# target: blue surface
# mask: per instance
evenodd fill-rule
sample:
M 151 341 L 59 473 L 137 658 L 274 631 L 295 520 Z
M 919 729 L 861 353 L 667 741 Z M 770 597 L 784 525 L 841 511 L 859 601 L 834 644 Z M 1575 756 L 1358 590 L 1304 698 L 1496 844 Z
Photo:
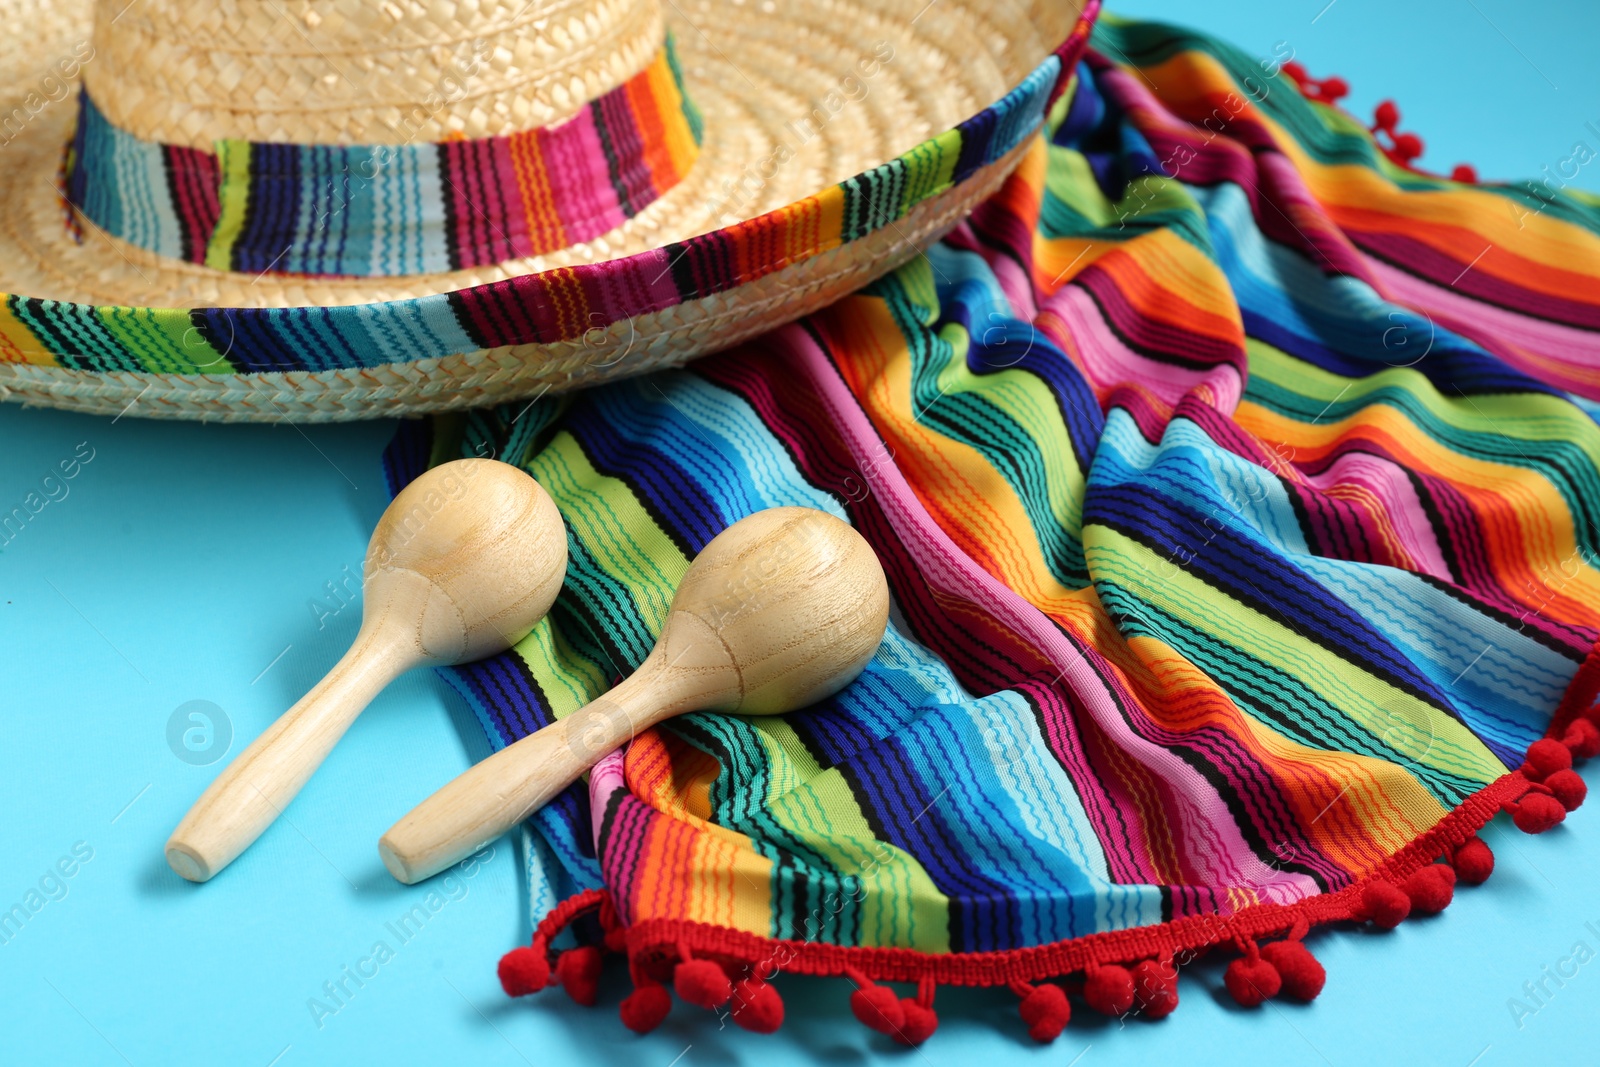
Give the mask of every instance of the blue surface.
M 1582 809 L 1553 833 L 1528 839 L 1498 820 L 1488 833 L 1500 866 L 1487 886 L 1462 891 L 1446 913 L 1382 936 L 1349 929 L 1312 935 L 1329 987 L 1314 1007 L 1276 1004 L 1250 1014 L 1228 1006 L 1215 963 L 1186 969 L 1179 1012 L 1163 1023 L 1126 1026 L 1081 1017 L 1053 1047 L 1035 1046 L 1021 1030 L 1011 993 L 940 991 L 941 1031 L 923 1050 L 907 1053 L 853 1021 L 840 983 L 780 978 L 789 1020 L 772 1038 L 719 1029 L 712 1015 L 679 1005 L 660 1031 L 640 1040 L 618 1026 L 613 1009 L 627 981 L 612 970 L 599 1010 L 579 1010 L 558 993 L 512 1004 L 499 993 L 492 969 L 500 953 L 529 935 L 519 862 L 507 842 L 448 886 L 400 887 L 381 868 L 374 841 L 408 807 L 488 751 L 467 711 L 436 676 L 408 675 L 376 701 L 282 819 L 217 881 L 195 888 L 171 875 L 160 856 L 164 838 L 215 772 L 185 708 L 169 745 L 169 722 L 180 706 L 206 700 L 227 715 L 235 753 L 308 688 L 342 653 L 357 626 L 358 603 L 334 612 L 386 499 L 377 458 L 393 424 L 324 428 L 204 426 L 102 419 L 0 406 L 0 512 L 7 512 L 86 441 L 94 456 L 0 552 L 0 647 L 5 665 L 0 744 L 0 910 L 39 892 L 37 913 L 0 945 L 0 1063 L 293 1065 L 390 1063 L 726 1065 L 896 1061 L 929 1065 L 1138 1061 L 1285 1064 L 1593 1062 L 1600 1021 L 1600 803 Z M 1429 164 L 1473 160 L 1486 176 L 1528 174 L 1561 159 L 1600 111 L 1600 9 L 1548 2 L 1339 0 L 1312 23 L 1323 3 L 1249 3 L 1183 12 L 1177 3 L 1126 2 L 1127 14 L 1191 19 L 1257 53 L 1287 39 L 1315 74 L 1338 72 L 1351 80 L 1357 109 L 1392 94 L 1429 142 Z M 403 943 L 392 925 L 433 890 L 433 912 Z M 1548 994 L 1530 1000 L 1523 984 L 1543 981 Z M 349 993 L 329 998 L 323 984 L 343 980 Z M 1600 167 L 1579 182 L 1600 189 Z M 1548 972 L 1577 969 L 1558 986 Z M 357 987 L 343 968 L 369 973 Z

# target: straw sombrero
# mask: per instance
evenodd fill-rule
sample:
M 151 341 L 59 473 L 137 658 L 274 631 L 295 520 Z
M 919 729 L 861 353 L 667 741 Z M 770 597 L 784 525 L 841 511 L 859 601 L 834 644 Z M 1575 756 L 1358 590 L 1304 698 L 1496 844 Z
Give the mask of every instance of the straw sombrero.
M 0 17 L 12 30 L 0 50 L 0 294 L 0 389 L 10 399 L 97 412 L 225 420 L 334 420 L 483 405 L 674 364 L 731 345 L 820 307 L 900 264 L 957 222 L 1008 175 L 1071 73 L 1089 26 L 1072 0 L 673 0 L 378 0 L 65 0 L 0 0 Z

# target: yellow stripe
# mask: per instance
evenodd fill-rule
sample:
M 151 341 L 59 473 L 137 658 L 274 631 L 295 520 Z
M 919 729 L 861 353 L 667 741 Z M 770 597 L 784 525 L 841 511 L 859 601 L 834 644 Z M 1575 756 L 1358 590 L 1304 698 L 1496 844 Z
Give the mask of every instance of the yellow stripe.
M 0 295 L 0 362 L 25 363 L 38 366 L 59 366 L 57 358 L 45 348 L 39 342 L 22 322 L 15 317 L 3 295 Z

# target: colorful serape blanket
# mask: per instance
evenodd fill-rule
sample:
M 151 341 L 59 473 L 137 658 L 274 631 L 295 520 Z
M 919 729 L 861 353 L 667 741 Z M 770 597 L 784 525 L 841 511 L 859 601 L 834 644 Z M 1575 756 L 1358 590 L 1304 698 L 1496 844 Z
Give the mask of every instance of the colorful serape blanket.
M 1523 832 L 1547 830 L 1584 799 L 1572 762 L 1600 751 L 1592 707 L 1600 681 L 1600 200 L 1547 183 L 1462 184 L 1397 165 L 1352 115 L 1303 95 L 1279 67 L 1187 30 L 1105 19 L 1046 129 L 1007 185 L 949 237 L 886 279 L 797 324 L 698 364 L 560 397 L 403 426 L 387 456 L 397 486 L 433 462 L 486 454 L 522 465 L 553 495 L 567 521 L 571 571 L 552 616 L 512 652 L 450 672 L 497 747 L 570 713 L 640 665 L 690 559 L 721 529 L 758 508 L 803 504 L 848 519 L 880 553 L 895 599 L 887 638 L 863 676 L 833 699 L 780 719 L 690 715 L 642 734 L 532 820 L 535 938 L 500 967 L 509 993 L 557 982 L 590 1003 L 604 955 L 625 952 L 637 989 L 621 1005 L 627 1025 L 647 1030 L 672 1006 L 666 986 L 755 1030 L 782 1020 L 773 972 L 845 975 L 862 1021 L 908 1043 L 931 1035 L 938 984 L 1010 985 L 1034 1037 L 1055 1037 L 1077 1001 L 1099 1011 L 1164 1016 L 1178 1001 L 1177 970 L 1201 951 L 1235 954 L 1225 981 L 1240 1003 L 1317 995 L 1325 975 L 1301 940 L 1310 925 L 1347 920 L 1390 927 L 1488 876 L 1494 859 L 1476 831 L 1503 809 Z M 574 919 L 581 948 L 552 944 Z

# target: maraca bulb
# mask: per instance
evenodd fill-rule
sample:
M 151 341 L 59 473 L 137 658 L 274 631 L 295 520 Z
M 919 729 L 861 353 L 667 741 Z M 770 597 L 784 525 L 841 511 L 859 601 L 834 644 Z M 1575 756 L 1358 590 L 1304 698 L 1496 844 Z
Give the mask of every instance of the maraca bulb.
M 429 662 L 449 664 L 473 661 L 517 644 L 549 610 L 564 580 L 567 561 L 566 531 L 554 502 L 536 481 L 512 465 L 485 459 L 462 459 L 430 469 L 401 491 L 383 514 L 369 543 L 363 617 L 387 611 L 395 604 L 408 605 L 407 617 L 397 621 L 415 630 L 415 652 Z
M 881 564 L 870 545 L 848 524 L 823 512 L 799 507 L 765 509 L 738 521 L 711 540 L 686 573 L 675 596 L 657 654 L 670 663 L 705 665 L 719 658 L 736 673 L 735 691 L 701 706 L 704 710 L 759 715 L 786 713 L 834 694 L 856 677 L 881 644 L 889 613 L 889 590 Z M 705 649 L 690 648 L 690 642 L 709 642 Z

